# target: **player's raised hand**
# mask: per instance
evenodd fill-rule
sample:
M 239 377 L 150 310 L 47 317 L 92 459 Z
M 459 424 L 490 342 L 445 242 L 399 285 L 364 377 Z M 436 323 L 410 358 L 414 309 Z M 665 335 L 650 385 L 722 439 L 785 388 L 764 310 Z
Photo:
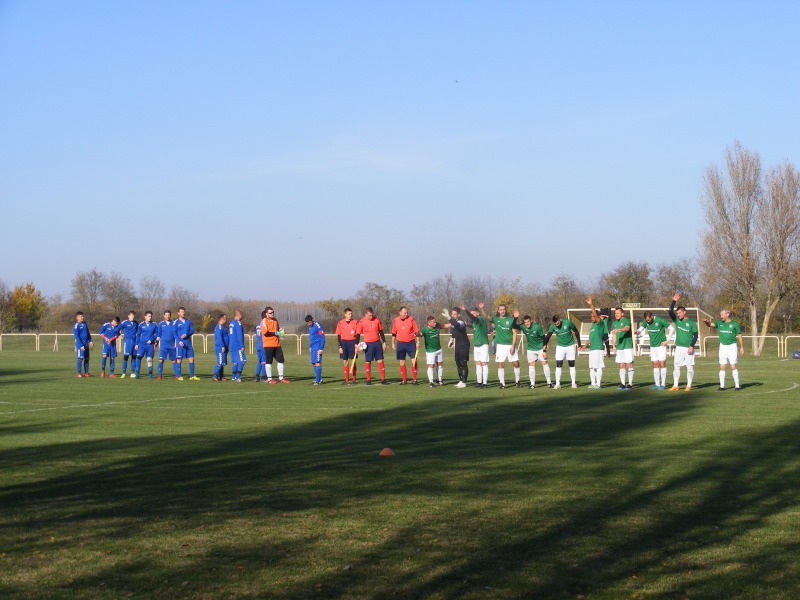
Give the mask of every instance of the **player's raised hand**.
M 680 299 L 681 295 L 679 292 L 676 292 L 673 297 L 673 300 L 677 302 Z
M 441 314 L 445 319 L 449 319 L 450 318 L 450 314 L 448 310 L 446 308 L 444 309 L 443 310 Z
M 520 314 L 519 310 L 515 308 L 512 313 L 513 317 L 515 318 L 519 318 Z
M 590 306 L 594 305 L 593 304 L 592 297 L 590 296 L 588 296 L 586 300 L 586 303 Z

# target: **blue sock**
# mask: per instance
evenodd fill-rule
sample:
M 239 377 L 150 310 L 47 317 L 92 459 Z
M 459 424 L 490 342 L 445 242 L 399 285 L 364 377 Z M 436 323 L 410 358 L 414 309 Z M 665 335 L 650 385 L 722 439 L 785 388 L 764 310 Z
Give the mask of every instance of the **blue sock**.
M 138 376 L 140 369 L 140 362 L 138 359 L 132 358 L 131 361 L 131 371 L 132 373 L 136 373 Z
M 157 369 L 157 375 L 158 377 L 162 377 L 163 373 L 163 361 L 159 361 Z
M 101 371 L 104 372 L 105 372 L 107 359 L 104 355 L 101 360 Z
M 189 365 L 189 371 L 190 377 L 193 377 L 195 374 L 195 366 L 194 362 L 191 362 Z
M 180 377 L 181 375 L 181 364 L 177 363 L 178 362 L 173 362 L 173 369 L 175 377 Z
M 319 366 L 314 366 L 315 380 L 317 383 L 321 382 L 322 376 L 322 369 L 321 365 Z
M 80 375 L 81 374 L 81 370 L 82 360 L 84 359 L 78 358 L 76 364 L 76 369 L 78 374 Z
M 110 359 L 110 373 L 113 374 L 114 374 L 115 370 L 115 359 L 116 358 L 112 357 Z
M 123 361 L 122 374 L 126 374 L 127 373 L 127 369 L 128 359 L 124 357 L 123 356 Z M 133 363 L 132 361 L 131 368 L 132 373 L 133 371 Z

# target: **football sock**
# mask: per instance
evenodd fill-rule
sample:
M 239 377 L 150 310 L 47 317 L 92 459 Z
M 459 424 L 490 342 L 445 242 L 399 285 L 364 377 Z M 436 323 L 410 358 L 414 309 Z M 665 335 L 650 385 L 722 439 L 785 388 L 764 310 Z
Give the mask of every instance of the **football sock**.
M 101 360 L 101 370 L 104 374 L 106 367 L 107 359 L 104 355 Z
M 442 381 L 443 379 L 443 366 L 440 362 L 438 365 L 438 381 Z
M 500 385 L 504 387 L 505 385 L 505 371 L 504 367 L 498 367 L 497 372 Z
M 667 371 L 667 367 L 662 367 L 661 370 L 661 386 L 666 386 Z
M 628 385 L 632 385 L 634 377 L 634 370 L 632 367 L 628 369 Z
M 345 382 L 349 381 L 350 369 L 349 370 L 347 361 L 343 361 L 344 363 L 343 370 L 344 376 L 344 380 Z
M 535 384 L 535 367 L 530 365 L 528 371 L 530 384 L 533 385 Z
M 514 367 L 514 369 L 515 383 L 519 383 L 520 379 L 520 375 L 521 371 L 520 367 Z
M 412 363 L 411 374 L 412 372 L 412 380 L 415 381 L 417 380 L 418 372 L 418 367 L 416 363 Z
M 680 372 L 680 368 L 677 368 L 673 370 L 673 387 L 678 387 L 679 383 Z
M 113 374 L 115 373 L 115 358 L 111 357 L 110 360 L 110 373 Z
M 400 366 L 400 371 L 402 383 L 407 381 L 407 369 L 405 365 L 404 364 Z
M 722 388 L 726 387 L 725 386 L 725 371 L 721 370 L 719 372 L 719 386 Z
M 434 377 L 433 373 L 434 373 L 433 367 L 429 366 L 427 369 L 427 375 L 429 383 L 433 383 L 434 381 Z
M 476 371 L 477 383 L 482 385 L 483 381 L 483 374 L 482 367 L 480 364 L 476 364 Z
M 590 384 L 593 386 L 597 385 L 596 384 L 596 369 L 592 368 L 591 370 L 590 368 Z
M 371 381 L 371 362 L 365 362 L 364 366 L 365 368 L 365 376 L 367 381 Z
M 576 384 L 576 367 L 569 367 L 570 376 L 572 384 Z
M 163 361 L 159 361 L 157 369 L 157 375 L 158 377 L 162 377 L 163 373 Z
M 653 369 L 654 383 L 657 386 L 663 385 L 660 383 L 661 369 L 657 367 Z
M 284 379 L 284 363 L 280 362 L 277 364 L 278 378 L 280 380 Z
M 321 382 L 322 376 L 322 369 L 321 365 L 317 366 L 314 366 L 315 381 L 318 383 Z
M 555 369 L 555 380 L 556 384 L 560 384 L 562 372 L 562 368 L 557 366 Z
M 176 377 L 180 377 L 181 375 L 181 364 L 176 362 L 173 362 L 173 370 Z
M 194 362 L 190 362 L 189 365 L 189 373 L 190 377 L 193 377 L 195 374 L 195 366 Z
M 383 362 L 379 362 L 378 365 L 381 380 L 384 381 L 386 376 L 385 375 L 385 365 Z
M 489 370 L 488 364 L 485 364 L 481 366 L 483 373 L 483 382 L 484 384 L 488 384 L 488 380 Z
M 128 363 L 128 359 L 124 357 L 123 360 L 122 373 L 126 375 Z M 133 373 L 133 360 L 131 363 L 131 370 Z
M 547 365 L 543 365 L 542 367 L 547 383 L 550 384 L 551 382 L 551 373 L 549 364 Z
M 626 372 L 625 368 L 620 368 L 619 371 L 619 375 L 620 381 L 622 386 L 624 386 L 626 382 Z
M 733 369 L 732 371 L 732 375 L 735 387 L 740 387 L 739 376 L 738 369 Z
M 688 367 L 687 368 L 687 387 L 691 387 L 693 379 L 694 368 L 690 366 Z
M 80 358 L 78 358 L 76 362 L 76 369 L 78 374 L 82 373 L 81 372 L 82 359 Z
M 267 363 L 266 365 L 265 363 L 266 377 L 268 379 L 272 379 L 272 365 L 271 363 Z

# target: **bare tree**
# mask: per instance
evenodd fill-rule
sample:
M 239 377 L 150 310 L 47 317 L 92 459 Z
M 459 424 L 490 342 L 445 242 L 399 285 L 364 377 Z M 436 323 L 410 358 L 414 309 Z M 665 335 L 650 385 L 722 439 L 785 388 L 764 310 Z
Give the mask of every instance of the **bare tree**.
M 624 302 L 638 302 L 646 305 L 650 303 L 653 286 L 650 266 L 645 262 L 638 263 L 630 261 L 620 265 L 614 270 L 608 273 L 604 273 L 600 278 L 600 286 L 615 306 L 620 306 Z
M 132 309 L 136 305 L 137 301 L 131 280 L 118 272 L 114 272 L 105 277 L 101 287 L 103 299 L 109 304 L 117 316 Z
M 682 259 L 671 263 L 659 264 L 654 269 L 654 290 L 651 300 L 654 306 L 667 306 L 670 302 L 671 297 L 678 291 L 684 298 L 684 302 L 688 302 L 701 307 L 705 302 L 707 294 L 695 268 L 690 259 Z
M 703 259 L 705 275 L 717 284 L 722 293 L 741 299 L 749 315 L 750 329 L 754 336 L 752 353 L 760 355 L 771 318 L 776 306 L 791 288 L 791 274 L 800 254 L 798 235 L 800 231 L 800 183 L 794 166 L 785 164 L 770 171 L 765 186 L 759 155 L 744 149 L 738 142 L 726 149 L 726 166 L 724 171 L 716 166 L 709 167 L 705 175 L 703 201 L 707 229 L 703 237 Z M 759 313 L 763 314 L 763 321 L 759 324 Z
M 399 310 L 401 306 L 407 303 L 407 299 L 402 291 L 394 288 L 390 288 L 373 282 L 367 282 L 355 295 L 355 299 L 360 303 L 362 309 L 371 306 L 374 310 L 376 315 L 385 321 L 394 316 Z
M 198 304 L 198 295 L 197 293 L 182 286 L 177 286 L 175 285 L 171 287 L 169 294 L 169 305 L 174 314 L 178 307 L 183 306 L 186 310 L 188 314 L 193 315 L 197 312 Z
M 163 303 L 166 292 L 165 286 L 157 276 L 143 276 L 140 281 L 139 286 L 139 296 L 140 306 L 143 311 L 152 310 L 157 316 L 164 307 L 156 306 Z
M 106 279 L 106 275 L 94 268 L 91 270 L 77 273 L 73 278 L 71 283 L 72 291 L 72 301 L 91 312 L 95 311 L 103 296 L 103 286 Z

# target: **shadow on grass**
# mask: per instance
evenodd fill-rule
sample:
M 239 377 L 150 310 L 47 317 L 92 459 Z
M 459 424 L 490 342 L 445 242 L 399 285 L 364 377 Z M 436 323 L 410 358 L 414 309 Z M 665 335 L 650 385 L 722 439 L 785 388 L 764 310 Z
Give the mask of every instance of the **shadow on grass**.
M 111 439 L 6 450 L 0 464 L 5 472 L 39 468 L 36 481 L 0 485 L 0 504 L 3 508 L 2 550 L 19 557 L 48 551 L 48 531 L 63 532 L 72 548 L 98 547 L 105 542 L 136 547 L 162 529 L 175 557 L 168 561 L 144 552 L 106 566 L 101 561 L 71 582 L 63 594 L 129 593 L 169 596 L 217 595 L 247 597 L 262 594 L 290 597 L 559 597 L 598 594 L 614 597 L 639 589 L 666 597 L 695 593 L 731 597 L 773 578 L 777 591 L 800 582 L 792 552 L 797 543 L 776 531 L 774 538 L 751 544 L 768 524 L 800 501 L 798 422 L 732 439 L 713 435 L 682 440 L 680 423 L 694 415 L 700 395 L 675 401 L 634 391 L 602 397 L 554 395 L 535 402 L 471 400 L 432 404 L 414 404 L 357 412 L 235 437 L 217 434 Z M 389 460 L 375 456 L 386 445 L 399 453 Z M 173 547 L 183 538 L 196 540 L 185 553 Z M 234 528 L 239 541 L 228 540 L 220 529 Z M 24 593 L 24 586 L 6 586 L 7 594 Z

